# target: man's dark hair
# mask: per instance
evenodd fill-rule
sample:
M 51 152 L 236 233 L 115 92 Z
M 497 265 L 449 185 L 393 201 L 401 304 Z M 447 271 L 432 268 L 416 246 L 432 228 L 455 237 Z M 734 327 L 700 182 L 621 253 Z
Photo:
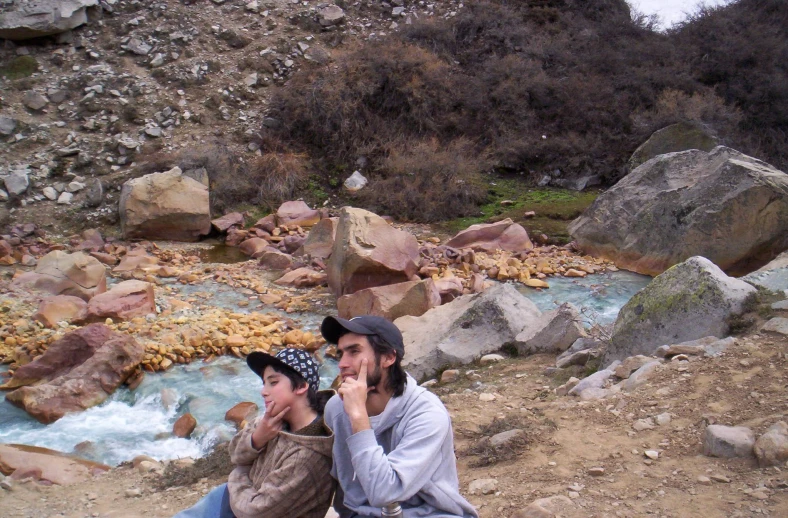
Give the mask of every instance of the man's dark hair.
M 381 357 L 386 354 L 394 353 L 396 357 L 395 361 L 388 369 L 388 376 L 386 388 L 393 393 L 393 397 L 398 397 L 403 395 L 407 379 L 407 376 L 401 364 L 402 356 L 385 341 L 377 335 L 366 335 L 374 351 L 376 362 L 379 362 Z
M 300 388 L 308 384 L 305 378 L 292 369 L 282 367 L 278 365 L 269 365 L 274 371 L 283 375 L 289 379 L 293 390 Z M 310 407 L 318 413 L 322 413 L 323 409 L 317 394 L 315 390 L 310 386 L 307 392 L 307 399 Z

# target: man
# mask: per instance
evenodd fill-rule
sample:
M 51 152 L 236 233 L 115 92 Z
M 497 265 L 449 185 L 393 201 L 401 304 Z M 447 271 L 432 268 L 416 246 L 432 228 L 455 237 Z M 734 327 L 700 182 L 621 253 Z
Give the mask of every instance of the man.
M 329 343 L 336 344 L 342 381 L 338 394 L 327 403 L 324 414 L 326 423 L 335 433 L 332 474 L 339 482 L 334 508 L 342 518 L 361 518 L 380 516 L 381 508 L 396 501 L 401 505 L 404 517 L 451 517 L 478 518 L 476 511 L 459 493 L 451 423 L 447 410 L 436 396 L 418 385 L 414 379 L 405 373 L 401 365 L 404 349 L 402 335 L 398 328 L 384 318 L 373 316 L 362 316 L 348 320 L 332 317 L 325 318 L 321 326 L 321 333 Z
M 193 507 L 178 514 L 177 518 L 323 518 L 330 505 L 335 483 L 330 476 L 333 435 L 326 427 L 321 415 L 325 401 L 334 393 L 330 391 L 318 392 L 319 384 L 318 366 L 308 352 L 288 347 L 274 356 L 255 351 L 247 357 L 247 364 L 263 381 L 262 396 L 265 403 L 265 414 L 243 428 L 231 441 L 229 447 L 231 461 L 236 465 L 227 482 L 215 488 Z

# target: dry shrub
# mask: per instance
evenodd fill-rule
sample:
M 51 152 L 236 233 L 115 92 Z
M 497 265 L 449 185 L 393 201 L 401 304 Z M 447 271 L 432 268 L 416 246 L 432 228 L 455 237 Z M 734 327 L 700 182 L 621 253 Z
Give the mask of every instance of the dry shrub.
M 486 191 L 480 176 L 490 165 L 482 156 L 473 154 L 474 148 L 466 139 L 459 139 L 444 147 L 434 139 L 417 143 L 409 147 L 392 150 L 377 171 L 378 177 L 373 179 L 368 187 L 361 191 L 360 199 L 373 210 L 390 215 L 398 219 L 432 222 L 460 216 L 466 216 L 478 212 L 478 206 L 486 199 Z
M 258 198 L 260 202 L 268 204 L 272 211 L 283 202 L 294 198 L 297 190 L 305 186 L 309 176 L 305 156 L 291 153 L 266 153 L 251 163 L 249 167 L 249 175 L 257 180 L 259 185 Z

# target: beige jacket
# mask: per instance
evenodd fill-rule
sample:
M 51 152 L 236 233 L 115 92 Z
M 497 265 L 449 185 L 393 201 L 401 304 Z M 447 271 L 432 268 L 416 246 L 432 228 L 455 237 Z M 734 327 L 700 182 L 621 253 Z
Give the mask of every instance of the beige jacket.
M 251 437 L 257 423 L 263 417 L 259 417 L 252 423 L 248 424 L 230 441 L 229 448 L 231 460 L 236 466 L 229 476 L 227 487 L 229 491 L 230 505 L 236 518 L 324 518 L 330 505 L 334 490 L 334 481 L 331 477 L 333 434 L 321 418 L 314 423 L 300 430 L 298 434 L 281 432 L 260 450 L 253 449 Z

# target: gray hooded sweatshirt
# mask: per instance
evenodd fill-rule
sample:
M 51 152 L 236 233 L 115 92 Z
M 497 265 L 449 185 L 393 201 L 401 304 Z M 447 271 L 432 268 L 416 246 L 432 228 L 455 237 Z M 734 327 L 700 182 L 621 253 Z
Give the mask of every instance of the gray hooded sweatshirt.
M 405 518 L 449 518 L 453 517 L 478 518 L 477 511 L 460 495 L 450 415 L 438 397 L 418 385 L 409 375 L 404 393 L 401 397 L 392 397 L 381 414 L 370 418 L 372 429 L 353 434 L 350 421 L 338 396 L 334 396 L 326 405 L 324 417 L 326 424 L 334 431 L 333 464 L 331 474 L 341 483 L 334 501 L 334 507 L 341 518 L 357 518 L 380 517 L 382 506 L 395 501 L 400 503 Z

